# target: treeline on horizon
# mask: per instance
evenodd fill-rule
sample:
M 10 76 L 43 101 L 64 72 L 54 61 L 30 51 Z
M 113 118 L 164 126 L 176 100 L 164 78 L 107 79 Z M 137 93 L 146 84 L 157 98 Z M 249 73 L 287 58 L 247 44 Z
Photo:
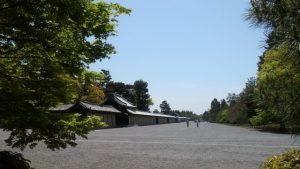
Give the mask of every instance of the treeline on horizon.
M 248 124 L 263 129 L 271 130 L 288 131 L 292 133 L 299 133 L 300 119 L 300 29 L 300 16 L 299 14 L 300 2 L 295 0 L 279 1 L 274 1 L 252 0 L 251 7 L 246 14 L 245 19 L 249 21 L 255 27 L 260 28 L 264 28 L 266 37 L 264 45 L 264 50 L 262 54 L 259 58 L 257 77 L 249 79 L 245 87 L 241 93 L 237 94 L 229 94 L 226 99 L 217 100 L 213 99 L 211 103 L 211 108 L 203 114 L 203 119 L 207 121 L 220 123 L 243 124 Z
M 245 124 L 249 123 L 251 118 L 257 115 L 256 109 L 258 108 L 255 96 L 256 79 L 253 77 L 249 79 L 248 80 L 248 81 L 245 86 L 245 87 L 242 92 L 238 94 L 234 93 L 229 93 L 226 99 L 217 100 L 215 97 L 211 102 L 211 106 L 210 109 L 204 112 L 201 118 L 205 121 L 221 123 L 240 124 Z
M 201 118 L 201 116 L 196 114 L 191 111 L 187 110 L 172 110 L 170 105 L 169 104 L 165 99 L 163 102 L 162 100 L 162 102 L 159 107 L 160 107 L 161 111 L 160 112 L 156 109 L 152 112 L 155 113 L 160 113 L 168 115 L 184 117 L 187 117 L 191 119 L 189 120 L 196 120 Z

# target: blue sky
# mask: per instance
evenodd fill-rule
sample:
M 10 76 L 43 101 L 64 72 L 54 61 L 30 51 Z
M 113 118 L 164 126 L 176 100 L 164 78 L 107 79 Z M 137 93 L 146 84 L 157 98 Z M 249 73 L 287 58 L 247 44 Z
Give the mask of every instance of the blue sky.
M 133 84 L 135 80 L 142 79 L 148 82 L 149 92 L 154 103 L 151 109 L 159 108 L 159 104 L 164 100 L 167 100 L 173 110 L 192 110 L 194 113 L 201 114 L 210 107 L 210 103 L 213 98 L 221 99 L 226 97 L 228 93 L 238 93 L 243 89 L 247 79 L 256 75 L 258 58 L 261 54 L 263 50 L 261 46 L 264 38 L 262 30 L 258 30 L 251 28 L 249 22 L 244 21 L 243 16 L 249 6 L 249 0 L 226 0 L 228 1 L 214 0 L 209 1 L 199 0 L 127 0 L 112 0 L 132 10 L 131 16 L 121 16 L 119 19 L 118 36 L 108 39 L 116 48 L 117 53 L 110 58 L 90 65 L 90 69 L 97 71 L 102 69 L 106 69 L 110 71 L 113 80 Z

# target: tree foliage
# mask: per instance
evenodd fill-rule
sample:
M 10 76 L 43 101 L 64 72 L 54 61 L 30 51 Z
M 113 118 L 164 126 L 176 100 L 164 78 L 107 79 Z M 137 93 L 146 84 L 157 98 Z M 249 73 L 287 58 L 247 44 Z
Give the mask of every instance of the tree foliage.
M 96 104 L 100 104 L 104 102 L 106 97 L 105 96 L 104 90 L 103 88 L 106 78 L 105 74 L 101 72 L 89 71 L 85 70 L 79 77 L 79 87 L 78 91 L 79 99 L 77 100 L 85 101 Z
M 291 56 L 286 47 L 277 49 L 270 50 L 264 55 L 265 61 L 261 70 L 258 74 L 258 83 L 257 92 L 259 96 L 260 102 L 260 108 L 264 110 L 268 114 L 273 117 L 274 123 L 279 123 L 283 125 L 282 127 L 291 127 L 294 125 L 300 125 L 300 106 L 299 108 L 300 100 L 300 73 L 299 64 L 297 61 L 296 57 Z
M 105 86 L 104 87 L 104 88 L 106 95 L 114 94 L 115 93 L 121 95 L 135 105 L 136 105 L 139 110 L 145 111 L 149 111 L 149 106 L 153 105 L 152 100 L 148 91 L 148 84 L 146 81 L 140 80 L 136 80 L 133 85 L 131 84 L 126 84 L 122 82 L 107 81 Z M 111 78 L 111 77 L 107 71 L 105 76 L 109 76 L 110 80 Z
M 160 107 L 162 113 L 165 114 L 170 114 L 171 113 L 171 109 L 169 103 L 165 100 L 163 101 L 162 102 L 159 107 Z
M 3 169 L 34 169 L 30 167 L 30 161 L 24 158 L 22 154 L 20 153 L 16 153 L 9 151 L 0 151 L 0 168 Z
M 154 104 L 152 102 L 152 101 L 148 92 L 148 83 L 142 80 L 137 80 L 136 82 L 135 80 L 133 87 L 134 91 L 135 101 L 136 104 L 138 109 L 141 110 L 145 111 L 149 111 L 149 106 Z
M 155 114 L 161 113 L 156 109 L 154 109 L 153 113 L 157 113 Z
M 268 159 L 261 164 L 260 169 L 299 169 L 300 167 L 300 149 L 294 149 L 282 154 L 276 155 L 269 157 L 268 158 Z
M 297 0 L 251 0 L 251 7 L 248 11 L 246 18 L 255 26 L 265 28 L 267 37 L 266 42 L 268 49 L 273 48 L 279 47 L 283 45 L 289 47 L 291 52 L 300 50 L 300 14 L 299 16 L 300 2 Z
M 281 128 L 287 128 L 293 129 L 300 125 L 299 110 L 299 90 L 300 82 L 299 78 L 300 68 L 300 17 L 299 13 L 300 5 L 300 1 L 296 0 L 277 0 L 273 1 L 263 0 L 251 0 L 251 7 L 248 11 L 247 18 L 253 24 L 257 27 L 261 27 L 265 28 L 266 34 L 266 49 L 261 57 L 261 61 L 259 65 L 259 70 L 257 84 L 257 93 L 259 102 L 258 107 L 258 115 L 252 118 L 251 121 L 254 124 L 267 124 L 271 123 L 280 124 Z
M 224 107 L 224 109 L 223 107 L 217 115 L 216 120 L 216 121 L 220 123 L 229 123 L 228 118 L 229 120 L 228 113 L 229 115 L 229 111 L 228 107 Z
M 249 122 L 249 118 L 257 114 L 256 110 L 257 106 L 256 95 L 255 91 L 256 85 L 256 80 L 254 77 L 250 77 L 252 78 L 249 78 L 245 85 L 245 88 L 238 95 L 234 94 L 229 94 L 227 98 L 229 103 L 228 114 L 228 122 L 230 123 L 245 124 Z
M 214 98 L 211 103 L 211 105 L 209 113 L 209 121 L 212 122 L 216 122 L 217 116 L 218 112 L 219 114 L 220 108 L 220 102 L 215 98 Z
M 168 115 L 182 117 L 186 117 L 192 120 L 200 119 L 200 116 L 198 115 L 193 113 L 193 111 L 185 110 L 172 110 L 169 104 L 165 99 L 160 105 L 161 113 Z
M 123 13 L 129 13 L 129 10 L 117 4 L 102 2 L 94 2 L 91 0 L 66 0 L 62 1 L 50 0 L 41 1 L 29 0 L 12 0 L 8 1 L 2 0 L 0 6 L 0 104 L 1 126 L 6 130 L 11 132 L 10 138 L 6 141 L 9 145 L 15 147 L 24 148 L 29 144 L 32 148 L 39 141 L 44 140 L 44 142 L 50 149 L 63 148 L 67 145 L 74 145 L 75 135 L 85 136 L 88 131 L 100 123 L 98 118 L 92 117 L 87 118 L 74 116 L 64 119 L 65 123 L 62 123 L 61 119 L 53 116 L 48 110 L 51 107 L 55 106 L 59 103 L 64 103 L 72 101 L 78 97 L 74 89 L 78 82 L 78 77 L 87 66 L 94 61 L 109 57 L 109 55 L 115 52 L 113 46 L 107 42 L 107 38 L 115 34 L 115 30 L 117 23 L 116 17 Z M 71 122 L 75 119 L 79 125 L 72 126 L 68 121 Z M 87 40 L 93 36 L 93 41 Z
M 194 113 L 192 112 L 194 111 L 186 110 L 180 110 L 182 111 L 178 110 L 172 110 L 170 114 L 171 115 L 175 116 L 184 117 L 190 118 L 190 120 L 199 120 L 200 118 L 200 116 Z
M 249 118 L 256 115 L 257 103 L 255 90 L 256 88 L 256 80 L 255 78 L 251 78 L 246 82 L 244 90 L 238 94 L 233 93 L 229 93 L 226 99 L 221 99 L 219 102 L 215 97 L 212 101 L 211 104 L 211 108 L 207 111 L 205 111 L 202 117 L 205 121 L 224 123 L 240 124 L 244 124 L 249 122 Z
M 205 121 L 209 121 L 209 110 L 206 110 L 202 115 L 202 120 Z
M 241 93 L 239 94 L 241 102 L 243 103 L 246 109 L 245 108 L 245 113 L 246 113 L 248 117 L 252 117 L 252 116 L 256 115 L 257 103 L 257 96 L 255 92 L 257 85 L 256 83 L 257 79 L 253 77 L 252 77 L 250 78 L 249 78 L 245 85 L 245 87 Z
M 106 125 L 105 123 L 101 122 L 101 118 L 98 116 L 89 116 L 85 117 L 79 114 L 60 116 L 62 115 L 55 115 L 49 114 L 47 120 L 51 121 L 54 124 L 50 125 L 48 124 L 47 128 L 39 129 L 41 128 L 31 128 L 31 130 L 23 129 L 11 129 L 11 133 L 9 137 L 5 142 L 10 146 L 14 148 L 20 148 L 21 150 L 25 149 L 28 144 L 30 148 L 34 147 L 39 143 L 37 142 L 43 141 L 49 149 L 53 150 L 67 147 L 67 145 L 76 146 L 75 139 L 76 141 L 76 135 L 87 139 L 86 134 L 88 134 L 90 130 L 100 127 L 105 127 Z
M 117 82 L 111 81 L 109 82 L 108 82 L 105 89 L 106 95 L 114 94 L 115 93 L 121 95 L 128 100 L 134 104 L 136 104 L 135 101 L 133 86 L 134 85 L 128 84 L 126 84 L 122 82 Z

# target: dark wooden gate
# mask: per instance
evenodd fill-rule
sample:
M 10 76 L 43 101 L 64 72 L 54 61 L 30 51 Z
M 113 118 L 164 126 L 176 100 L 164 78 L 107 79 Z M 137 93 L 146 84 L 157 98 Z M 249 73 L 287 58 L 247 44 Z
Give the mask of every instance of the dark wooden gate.
M 123 113 L 119 114 L 116 114 L 116 126 L 118 127 L 122 127 L 130 125 L 129 124 L 129 116 L 127 114 Z

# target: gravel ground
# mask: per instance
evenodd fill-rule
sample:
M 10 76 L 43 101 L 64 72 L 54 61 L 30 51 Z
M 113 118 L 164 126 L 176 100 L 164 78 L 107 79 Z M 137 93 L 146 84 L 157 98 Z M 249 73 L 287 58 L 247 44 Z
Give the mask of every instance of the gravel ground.
M 56 151 L 52 151 L 45 148 L 42 144 L 32 150 L 27 149 L 23 152 L 25 157 L 31 161 L 31 165 L 37 169 L 184 169 L 253 169 L 258 168 L 259 164 L 268 156 L 286 151 L 292 148 L 300 148 L 300 138 L 294 139 L 290 135 L 282 134 L 276 134 L 260 132 L 251 129 L 210 123 L 200 123 L 199 128 L 191 121 L 189 129 L 185 123 L 168 124 L 160 125 L 137 127 L 119 128 L 98 130 L 91 133 L 88 140 L 78 139 L 78 147 Z M 0 149 L 10 149 L 4 145 L 3 139 L 7 137 L 7 133 L 0 132 Z

